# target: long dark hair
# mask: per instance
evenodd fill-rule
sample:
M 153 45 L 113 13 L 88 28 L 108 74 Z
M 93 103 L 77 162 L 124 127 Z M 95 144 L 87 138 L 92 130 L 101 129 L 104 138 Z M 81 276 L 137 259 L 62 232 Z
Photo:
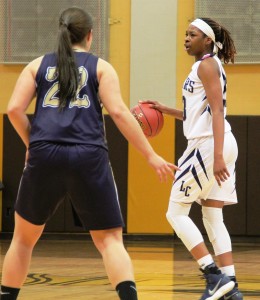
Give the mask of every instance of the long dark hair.
M 232 38 L 230 33 L 226 28 L 215 21 L 209 18 L 199 18 L 208 24 L 212 29 L 214 31 L 216 42 L 221 42 L 223 46 L 223 48 L 218 50 L 217 57 L 218 55 L 219 59 L 223 59 L 224 63 L 227 64 L 230 60 L 233 64 L 234 62 L 234 57 L 236 53 L 236 49 Z M 214 46 L 212 42 L 212 50 Z
M 91 16 L 88 13 L 81 9 L 76 7 L 72 7 L 63 11 L 60 15 L 59 22 L 58 43 L 56 52 L 57 56 L 57 68 L 56 70 L 59 82 L 59 108 L 62 110 L 66 105 L 68 101 L 74 100 L 76 96 L 76 92 L 78 87 L 79 77 L 78 69 L 75 61 L 74 52 L 72 48 L 74 44 L 83 42 L 89 32 L 92 30 L 93 24 Z

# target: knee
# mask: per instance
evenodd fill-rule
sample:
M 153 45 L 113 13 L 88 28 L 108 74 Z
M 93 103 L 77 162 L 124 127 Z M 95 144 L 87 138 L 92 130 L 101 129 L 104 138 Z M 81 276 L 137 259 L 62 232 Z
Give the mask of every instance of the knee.
M 95 231 L 91 231 L 90 233 L 95 246 L 101 254 L 108 248 L 112 246 L 120 245 L 121 246 L 123 245 L 122 230 L 121 228 L 117 228 L 115 229 L 103 230 Z
M 171 226 L 174 230 L 176 234 L 180 237 L 181 237 L 181 229 L 182 227 L 181 225 L 184 221 L 185 223 L 185 216 L 177 215 L 173 214 L 169 212 L 167 212 L 166 215 L 166 217 Z
M 223 226 L 223 213 L 221 208 L 209 207 L 202 206 L 202 211 L 203 223 L 208 235 L 210 242 L 212 242 L 216 239 L 218 228 L 219 230 L 220 226 Z
M 175 202 L 171 202 L 169 205 L 169 207 L 167 213 L 166 212 L 166 217 L 168 221 L 171 225 L 175 231 L 177 235 L 179 235 L 183 226 L 187 221 L 191 206 L 190 204 L 184 204 Z
M 11 245 L 18 252 L 22 252 L 27 253 L 32 252 L 36 243 L 36 241 L 22 237 L 17 237 L 13 239 Z
M 15 214 L 15 228 L 14 232 L 13 241 L 16 245 L 26 248 L 33 248 L 37 242 L 41 235 L 44 229 L 45 225 L 35 225 L 22 218 L 21 216 L 16 213 Z
M 202 210 L 204 227 L 205 227 L 208 237 L 214 249 L 215 255 L 219 255 L 228 252 L 232 251 L 232 249 L 230 237 L 225 225 L 223 221 L 223 213 L 221 208 L 209 207 L 203 207 Z
M 203 238 L 200 232 L 189 216 L 190 209 L 192 204 L 171 203 L 169 207 L 169 209 L 166 215 L 167 219 L 173 228 L 175 232 L 182 241 L 188 250 L 191 251 L 192 248 L 202 242 L 203 242 Z
M 33 249 L 39 239 L 40 235 L 29 234 L 20 232 L 18 234 L 16 233 L 13 238 L 13 240 L 12 242 L 18 247 L 23 248 L 28 250 Z

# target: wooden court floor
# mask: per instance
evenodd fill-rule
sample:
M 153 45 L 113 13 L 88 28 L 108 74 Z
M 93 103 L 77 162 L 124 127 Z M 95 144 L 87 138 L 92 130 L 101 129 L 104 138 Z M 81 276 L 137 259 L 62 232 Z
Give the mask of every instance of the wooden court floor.
M 100 256 L 89 239 L 53 239 L 45 238 L 40 240 L 36 246 L 27 280 L 20 294 L 19 300 L 84 299 L 90 299 L 107 300 L 118 299 L 115 293 L 108 282 Z M 168 300 L 172 299 L 181 300 L 195 300 L 200 298 L 204 288 L 204 281 L 200 278 L 197 264 L 192 259 L 187 251 L 180 242 L 172 239 L 152 240 L 139 238 L 137 239 L 125 239 L 125 244 L 133 261 L 137 285 L 139 293 L 139 300 Z M 236 264 L 237 275 L 241 289 L 244 295 L 244 300 L 260 299 L 260 241 L 243 242 L 233 242 L 234 257 Z M 10 241 L 9 239 L 0 239 L 0 267 L 2 267 L 2 262 Z

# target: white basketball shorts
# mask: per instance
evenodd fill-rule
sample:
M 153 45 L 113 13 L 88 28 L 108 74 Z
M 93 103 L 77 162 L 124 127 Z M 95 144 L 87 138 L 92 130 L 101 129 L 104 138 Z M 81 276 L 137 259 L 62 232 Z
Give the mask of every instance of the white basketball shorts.
M 178 165 L 181 170 L 176 172 L 175 176 L 175 180 L 173 184 L 170 197 L 170 201 L 186 203 L 191 203 L 195 201 L 199 203 L 201 199 L 207 200 L 208 199 L 224 201 L 225 205 L 237 203 L 237 199 L 235 183 L 235 164 L 238 153 L 237 144 L 232 132 L 225 133 L 223 154 L 226 165 L 231 176 L 226 181 L 221 183 L 221 187 L 219 187 L 213 173 L 214 153 L 214 138 L 212 136 L 189 140 L 187 148 L 180 159 L 178 161 Z

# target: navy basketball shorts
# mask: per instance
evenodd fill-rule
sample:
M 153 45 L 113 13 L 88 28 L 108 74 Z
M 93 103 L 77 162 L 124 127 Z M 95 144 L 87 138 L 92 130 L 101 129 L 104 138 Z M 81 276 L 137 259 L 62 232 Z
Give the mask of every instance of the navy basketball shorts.
M 31 145 L 29 149 L 29 158 L 23 172 L 15 205 L 16 212 L 22 217 L 28 221 L 36 225 L 42 225 L 46 223 L 66 197 L 69 197 L 74 209 L 78 216 L 83 226 L 86 230 L 101 230 L 125 226 L 124 225 L 119 203 L 117 190 L 108 156 L 107 150 L 101 147 L 79 144 L 75 145 L 71 144 L 65 144 L 47 143 L 44 142 Z

